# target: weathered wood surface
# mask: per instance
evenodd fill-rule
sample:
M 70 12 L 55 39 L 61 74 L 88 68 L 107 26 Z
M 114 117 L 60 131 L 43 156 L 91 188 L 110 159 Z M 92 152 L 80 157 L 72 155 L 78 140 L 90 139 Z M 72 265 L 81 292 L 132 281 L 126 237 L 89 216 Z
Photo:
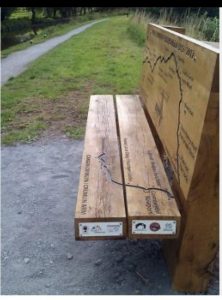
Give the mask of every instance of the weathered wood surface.
M 214 42 L 204 41 L 200 41 L 202 42 L 209 45 L 214 47 L 218 49 L 220 48 L 220 46 L 219 42 Z
M 176 26 L 170 25 L 160 25 L 163 27 L 173 31 L 177 32 L 181 34 L 185 34 L 186 29 L 183 27 Z
M 190 38 L 157 25 L 150 24 L 148 29 L 147 44 L 143 64 L 141 90 L 141 95 L 167 154 L 170 160 L 180 186 L 185 197 L 187 197 L 189 192 L 200 142 L 209 100 L 212 81 L 218 53 L 216 49 L 211 46 L 202 43 Z
M 210 269 L 219 247 L 219 66 L 217 61 L 206 115 L 200 143 L 191 186 L 188 196 L 183 203 L 183 210 L 184 210 L 181 236 L 176 242 L 165 244 L 166 256 L 168 261 L 173 275 L 173 285 L 175 289 L 195 291 L 205 291 L 208 286 L 209 280 L 211 276 Z M 184 281 L 184 273 L 188 274 Z M 178 189 L 176 183 L 174 188 Z
M 126 193 L 126 203 L 128 219 L 128 234 L 130 238 L 176 238 L 179 232 L 180 214 L 177 206 L 155 143 L 138 96 L 126 95 L 117 95 L 116 100 L 119 130 L 120 134 L 121 147 Z
M 143 68 L 141 90 L 142 100 L 149 114 L 155 133 L 160 139 L 172 166 L 175 176 L 173 184 L 174 193 L 180 201 L 180 210 L 182 215 L 180 235 L 178 239 L 165 242 L 165 254 L 172 273 L 173 287 L 178 290 L 195 292 L 206 291 L 210 276 L 209 268 L 218 250 L 219 242 L 219 197 L 218 193 L 219 175 L 219 50 L 214 47 L 182 35 L 154 25 L 150 25 L 147 38 L 147 46 Z
M 75 220 L 75 234 L 77 239 L 94 239 L 117 238 L 122 238 L 126 236 L 126 217 L 122 181 L 122 176 L 120 162 L 120 154 L 117 134 L 114 105 L 113 96 L 96 96 L 91 96 L 88 115 L 81 169 L 80 178 L 79 189 L 76 207 Z M 122 223 L 122 229 L 117 225 Z M 81 224 L 86 232 L 82 231 Z M 91 222 L 93 224 L 83 224 Z M 119 183 L 115 183 L 114 180 Z

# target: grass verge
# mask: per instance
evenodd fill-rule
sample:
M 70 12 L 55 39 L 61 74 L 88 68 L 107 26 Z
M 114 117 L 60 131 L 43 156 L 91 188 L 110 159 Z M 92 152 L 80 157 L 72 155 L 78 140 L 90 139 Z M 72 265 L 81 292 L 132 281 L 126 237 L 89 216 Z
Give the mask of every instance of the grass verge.
M 107 16 L 106 14 L 96 13 L 91 13 L 93 14 L 89 14 L 82 16 L 77 16 L 69 21 L 69 22 L 63 24 L 59 24 L 42 28 L 37 30 L 37 35 L 34 35 L 31 29 L 21 36 L 21 39 L 25 39 L 27 38 L 28 40 L 17 44 L 1 51 L 1 57 L 4 58 L 8 56 L 10 54 L 16 51 L 24 50 L 32 45 L 38 44 L 56 36 L 62 35 L 78 27 L 86 24 L 94 20 L 106 17 Z M 29 36 L 33 36 L 30 41 L 27 37 Z
M 13 78 L 2 87 L 2 140 L 3 144 L 12 144 L 16 142 L 24 142 L 37 137 L 45 129 L 63 133 L 71 137 L 78 138 L 83 137 L 88 109 L 89 97 L 92 94 L 131 94 L 138 93 L 138 89 L 142 63 L 142 58 L 143 48 L 132 40 L 127 33 L 128 18 L 124 16 L 120 17 L 114 17 L 107 21 L 95 25 L 86 31 L 74 37 L 60 45 L 34 62 L 27 71 L 26 71 L 17 78 Z
M 67 136 L 75 139 L 81 139 L 83 136 L 85 132 L 85 128 L 83 127 L 79 127 L 75 126 L 71 127 L 67 126 L 65 129 L 65 132 Z

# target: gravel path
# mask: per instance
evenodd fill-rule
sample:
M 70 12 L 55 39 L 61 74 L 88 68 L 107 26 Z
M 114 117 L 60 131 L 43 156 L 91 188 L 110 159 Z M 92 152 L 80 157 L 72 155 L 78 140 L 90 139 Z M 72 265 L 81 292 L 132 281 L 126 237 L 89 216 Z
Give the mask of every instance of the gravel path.
M 13 53 L 5 58 L 1 60 L 1 85 L 7 82 L 10 77 L 15 77 L 21 73 L 26 70 L 28 64 L 47 52 L 70 38 L 73 36 L 78 34 L 93 26 L 94 24 L 105 21 L 106 19 L 94 21 L 73 30 L 64 35 L 52 38 L 44 42 L 30 47 L 24 50 Z
M 73 294 L 95 295 L 99 294 L 130 295 L 136 294 L 147 295 L 159 295 L 180 294 L 170 289 L 170 279 L 162 253 L 161 242 L 153 240 L 133 241 L 126 240 L 108 241 L 75 241 L 73 215 L 77 193 L 81 160 L 83 148 L 83 141 L 72 141 L 64 137 L 55 137 L 40 140 L 32 144 L 20 145 L 13 147 L 2 147 L 2 273 L 2 295 L 15 294 L 21 295 L 28 294 L 62 295 Z M 218 282 L 211 286 L 210 294 L 218 294 Z
M 134 241 L 74 241 L 73 215 L 78 185 L 83 145 L 83 141 L 71 141 L 65 138 L 55 139 L 48 141 L 40 141 L 30 144 L 2 148 L 2 294 L 170 294 L 175 292 L 171 291 L 168 272 L 162 255 L 159 241 L 142 241 L 138 243 Z

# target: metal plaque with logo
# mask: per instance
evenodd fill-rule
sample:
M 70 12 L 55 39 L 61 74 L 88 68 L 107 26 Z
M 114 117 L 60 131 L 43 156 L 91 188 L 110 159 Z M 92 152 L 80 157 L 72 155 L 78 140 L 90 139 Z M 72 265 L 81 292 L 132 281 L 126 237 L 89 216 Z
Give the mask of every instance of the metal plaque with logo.
M 159 235 L 157 234 L 164 235 L 162 234 L 171 235 L 175 235 L 176 233 L 176 221 L 174 220 L 133 220 L 132 223 L 132 233 L 135 234 L 152 234 Z
M 79 233 L 81 237 L 88 237 L 111 236 L 119 236 L 123 235 L 123 222 L 86 222 L 88 223 L 83 222 L 85 223 L 79 223 Z

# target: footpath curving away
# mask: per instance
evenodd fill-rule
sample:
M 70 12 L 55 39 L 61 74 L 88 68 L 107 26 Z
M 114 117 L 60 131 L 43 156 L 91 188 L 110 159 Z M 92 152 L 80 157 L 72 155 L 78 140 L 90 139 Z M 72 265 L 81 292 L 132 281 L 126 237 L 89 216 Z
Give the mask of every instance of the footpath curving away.
M 26 70 L 29 63 L 35 60 L 58 45 L 78 34 L 93 26 L 93 25 L 107 20 L 107 18 L 88 23 L 88 24 L 84 25 L 72 30 L 64 35 L 52 38 L 44 42 L 30 47 L 24 50 L 18 51 L 9 55 L 5 58 L 1 60 L 1 85 L 5 84 L 9 79 L 11 77 L 15 77 L 17 76 Z

